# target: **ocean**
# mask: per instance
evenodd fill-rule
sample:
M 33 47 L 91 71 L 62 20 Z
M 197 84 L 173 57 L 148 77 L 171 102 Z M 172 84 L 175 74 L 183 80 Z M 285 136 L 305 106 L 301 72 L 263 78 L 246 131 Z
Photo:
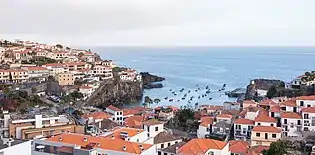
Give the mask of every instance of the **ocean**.
M 295 77 L 300 75 L 307 71 L 315 70 L 315 48 L 307 47 L 177 47 L 171 48 L 119 47 L 103 48 L 99 47 L 92 50 L 100 54 L 103 59 L 110 59 L 115 61 L 119 66 L 130 67 L 136 69 L 140 72 L 149 72 L 156 75 L 167 78 L 162 83 L 165 87 L 158 89 L 145 90 L 144 95 L 154 99 L 155 98 L 161 99 L 160 103 L 151 106 L 166 106 L 168 105 L 179 106 L 189 105 L 194 106 L 196 102 L 200 105 L 204 104 L 215 105 L 220 105 L 225 101 L 235 101 L 235 98 L 230 98 L 224 95 L 224 91 L 218 91 L 225 83 L 227 91 L 241 87 L 245 88 L 249 84 L 252 79 L 258 78 L 279 79 L 288 82 Z M 206 97 L 202 97 L 206 91 L 205 86 L 208 86 L 211 91 Z M 193 100 L 189 102 L 190 96 L 194 96 Z M 178 91 L 184 87 L 184 92 Z M 186 93 L 187 97 L 183 100 L 182 99 Z M 177 94 L 176 96 L 172 93 L 174 90 Z M 173 102 L 169 102 L 169 99 L 173 99 Z M 186 92 L 191 89 L 191 93 Z M 201 89 L 196 92 L 197 88 Z M 168 96 L 167 100 L 163 99 Z

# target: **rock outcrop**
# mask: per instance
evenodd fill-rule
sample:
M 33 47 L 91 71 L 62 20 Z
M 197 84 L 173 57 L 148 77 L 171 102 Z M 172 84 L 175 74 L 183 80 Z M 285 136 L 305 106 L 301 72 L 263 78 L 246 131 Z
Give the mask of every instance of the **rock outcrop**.
M 142 76 L 143 84 L 143 88 L 146 89 L 161 88 L 163 87 L 163 84 L 162 83 L 158 83 L 165 80 L 165 78 L 150 74 L 151 73 L 146 72 L 142 72 L 140 73 Z
M 249 85 L 248 85 L 246 90 L 245 99 L 250 100 L 261 100 L 261 97 L 257 96 L 257 90 L 267 90 L 267 91 L 273 86 L 280 89 L 284 89 L 285 85 L 283 81 L 279 80 L 261 79 L 253 79 Z
M 118 80 L 114 81 L 110 81 L 103 82 L 101 85 L 93 94 L 87 101 L 87 105 L 91 105 L 101 107 L 103 108 L 109 105 L 120 106 L 124 104 L 125 103 L 133 103 L 137 102 L 142 99 L 143 91 L 143 87 L 142 82 L 127 82 Z

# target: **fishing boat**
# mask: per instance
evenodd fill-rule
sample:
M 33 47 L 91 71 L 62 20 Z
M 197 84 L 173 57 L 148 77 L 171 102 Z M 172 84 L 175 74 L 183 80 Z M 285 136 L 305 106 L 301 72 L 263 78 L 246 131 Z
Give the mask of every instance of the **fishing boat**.
M 187 94 L 184 94 L 184 97 L 187 97 Z
M 172 102 L 173 100 L 174 99 L 169 99 L 169 102 Z
M 206 86 L 205 89 L 208 89 L 209 87 L 210 86 Z
M 189 89 L 188 93 L 192 92 L 190 91 Z
M 209 98 L 209 100 L 212 100 L 212 98 Z
M 207 90 L 206 93 L 208 94 L 212 91 L 209 90 Z
M 163 98 L 166 100 L 169 98 L 167 97 Z
M 198 96 L 198 99 L 200 99 L 200 96 Z
M 185 98 L 182 98 L 182 100 L 185 100 Z

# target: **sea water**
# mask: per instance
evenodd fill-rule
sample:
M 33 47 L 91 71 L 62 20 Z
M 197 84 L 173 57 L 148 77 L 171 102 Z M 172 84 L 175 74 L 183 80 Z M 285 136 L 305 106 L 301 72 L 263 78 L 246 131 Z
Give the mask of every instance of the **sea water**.
M 235 101 L 235 98 L 228 98 L 223 92 L 241 87 L 245 88 L 252 79 L 258 78 L 279 79 L 288 82 L 297 76 L 301 75 L 306 71 L 315 70 L 315 48 L 307 47 L 181 47 L 167 48 L 121 47 L 93 48 L 103 59 L 109 59 L 114 60 L 116 64 L 126 67 L 130 67 L 136 69 L 140 72 L 148 72 L 166 78 L 162 83 L 165 87 L 158 89 L 145 90 L 144 95 L 153 98 L 159 98 L 161 102 L 151 106 L 162 106 L 171 105 L 178 106 L 189 105 L 193 106 L 197 103 L 200 105 L 205 104 L 220 105 L 225 101 Z M 201 96 L 205 94 L 207 85 L 211 91 L 205 98 Z M 226 91 L 218 91 L 224 84 L 226 84 Z M 184 92 L 178 91 L 184 87 Z M 174 90 L 177 94 L 176 96 L 172 93 Z M 186 98 L 182 100 L 185 94 L 187 94 Z M 168 99 L 174 99 L 171 103 Z M 186 92 L 191 89 L 191 93 Z M 197 88 L 201 89 L 196 92 Z M 194 99 L 190 100 L 193 95 Z

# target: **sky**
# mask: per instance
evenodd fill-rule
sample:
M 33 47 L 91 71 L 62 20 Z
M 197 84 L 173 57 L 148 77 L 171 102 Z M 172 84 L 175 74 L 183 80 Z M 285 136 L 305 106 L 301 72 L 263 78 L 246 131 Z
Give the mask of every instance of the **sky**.
M 0 25 L 0 38 L 9 39 L 25 39 L 49 43 L 59 43 L 72 46 L 315 46 L 315 0 L 0 0 L 0 12 L 1 16 Z

